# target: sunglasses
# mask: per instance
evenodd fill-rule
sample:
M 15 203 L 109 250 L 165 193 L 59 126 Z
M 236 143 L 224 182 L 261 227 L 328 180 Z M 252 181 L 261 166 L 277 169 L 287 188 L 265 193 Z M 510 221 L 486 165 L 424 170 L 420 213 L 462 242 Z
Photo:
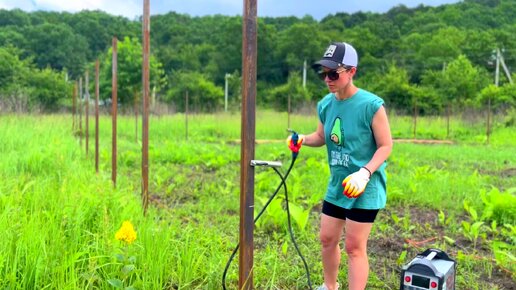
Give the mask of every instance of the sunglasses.
M 338 80 L 341 72 L 349 71 L 352 68 L 346 68 L 342 71 L 333 70 L 327 71 L 320 71 L 317 73 L 318 75 L 321 80 L 325 80 L 326 76 L 327 76 L 329 80 L 334 81 Z
M 318 72 L 318 75 L 321 80 L 325 80 L 326 78 L 326 76 L 332 81 L 338 80 L 339 78 L 339 72 L 336 71 L 336 70 L 333 70 L 329 71 L 322 71 Z

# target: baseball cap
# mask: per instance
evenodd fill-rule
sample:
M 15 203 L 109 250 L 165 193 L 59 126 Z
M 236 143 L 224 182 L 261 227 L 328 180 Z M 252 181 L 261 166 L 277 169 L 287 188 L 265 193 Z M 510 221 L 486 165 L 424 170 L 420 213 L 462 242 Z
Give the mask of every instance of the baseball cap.
M 335 69 L 340 66 L 348 66 L 357 67 L 358 63 L 358 56 L 356 51 L 350 44 L 343 42 L 332 42 L 328 47 L 325 52 L 321 60 L 313 64 L 312 67 L 317 68 L 321 66 L 327 67 L 331 69 Z

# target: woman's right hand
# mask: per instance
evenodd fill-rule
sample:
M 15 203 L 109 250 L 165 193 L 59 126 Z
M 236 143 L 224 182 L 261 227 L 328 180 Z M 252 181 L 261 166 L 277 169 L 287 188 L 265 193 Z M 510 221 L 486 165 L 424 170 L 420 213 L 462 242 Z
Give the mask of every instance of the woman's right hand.
M 288 136 L 286 142 L 290 150 L 294 153 L 298 153 L 301 147 L 305 137 L 305 135 L 301 134 L 293 134 Z

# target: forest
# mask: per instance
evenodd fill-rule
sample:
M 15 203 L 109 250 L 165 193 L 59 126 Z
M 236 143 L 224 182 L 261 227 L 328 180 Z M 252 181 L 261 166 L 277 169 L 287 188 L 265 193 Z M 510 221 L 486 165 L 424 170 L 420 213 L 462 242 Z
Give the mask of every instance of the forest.
M 142 18 L 129 19 L 99 11 L 67 12 L 0 10 L 0 198 L 0 289 L 195 289 L 240 289 L 240 268 L 230 257 L 240 240 L 245 153 L 257 160 L 275 160 L 284 168 L 252 167 L 253 205 L 256 216 L 252 244 L 254 289 L 309 289 L 324 282 L 319 230 L 322 203 L 330 174 L 326 150 L 305 145 L 295 155 L 286 147 L 287 127 L 304 134 L 312 132 L 320 121 L 314 106 L 329 90 L 310 65 L 319 60 L 331 41 L 351 42 L 360 55 L 355 84 L 384 98 L 394 145 L 387 162 L 388 185 L 387 206 L 379 212 L 368 241 L 369 271 L 367 290 L 399 289 L 403 266 L 426 248 L 442 249 L 456 262 L 455 289 L 490 290 L 514 289 L 516 278 L 516 86 L 516 0 L 463 0 L 458 3 L 433 7 L 421 5 L 413 8 L 399 5 L 384 13 L 338 12 L 317 20 L 311 17 L 259 17 L 257 33 L 257 92 L 252 124 L 242 122 L 242 60 L 242 17 L 218 15 L 198 17 L 173 12 L 150 17 L 150 51 L 151 127 L 146 112 L 138 116 L 142 103 Z M 112 97 L 114 42 L 117 40 L 117 107 Z M 92 120 L 98 63 L 101 115 L 95 109 L 95 126 Z M 337 276 L 342 289 L 347 289 L 349 272 L 343 266 Z M 243 140 L 256 140 L 251 153 L 241 145 Z M 342 262 L 349 257 L 343 242 Z
M 301 17 L 262 17 L 258 18 L 257 106 L 282 111 L 287 110 L 287 101 L 291 98 L 293 111 L 315 102 L 326 94 L 326 88 L 310 67 L 322 54 L 330 41 L 347 41 L 358 50 L 359 60 L 356 84 L 381 96 L 389 108 L 401 114 L 437 115 L 450 109 L 459 112 L 465 108 L 483 109 L 488 102 L 495 112 L 512 112 L 516 102 L 516 89 L 512 81 L 516 67 L 516 0 L 465 0 L 458 3 L 432 7 L 421 5 L 414 8 L 399 5 L 384 13 L 359 12 L 351 14 L 343 12 L 328 15 L 319 21 L 308 15 Z M 113 37 L 118 38 L 118 98 L 122 107 L 131 107 L 141 94 L 141 19 L 129 19 L 99 11 L 82 11 L 78 13 L 36 11 L 30 13 L 16 10 L 0 10 L 0 112 L 49 112 L 70 111 L 75 81 L 84 77 L 86 71 L 93 76 L 95 60 L 100 60 L 100 94 L 103 104 L 109 104 L 111 96 L 111 46 Z M 227 80 L 230 109 L 239 110 L 242 58 L 242 17 L 217 15 L 197 17 L 171 12 L 151 17 L 151 82 L 154 98 L 159 104 L 180 112 L 185 110 L 184 97 L 188 90 L 191 105 L 196 111 L 205 112 L 223 110 L 225 84 Z M 305 86 L 303 82 L 303 68 L 306 61 L 308 69 Z M 94 82 L 90 80 L 88 91 L 93 92 Z

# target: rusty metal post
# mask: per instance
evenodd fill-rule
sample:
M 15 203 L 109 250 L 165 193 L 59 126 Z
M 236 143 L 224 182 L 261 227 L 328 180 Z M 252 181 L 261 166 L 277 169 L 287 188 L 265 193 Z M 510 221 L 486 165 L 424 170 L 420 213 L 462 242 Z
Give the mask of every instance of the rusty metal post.
M 414 98 L 414 109 L 413 126 L 413 139 L 416 139 L 417 137 L 417 125 L 418 109 L 417 98 Z
M 112 179 L 114 187 L 116 187 L 117 173 L 117 102 L 118 104 L 117 97 L 117 39 L 115 36 L 112 41 Z
M 76 80 L 74 83 L 74 86 L 72 98 L 72 116 L 73 114 L 72 127 L 73 133 L 75 136 L 76 124 L 76 109 L 77 111 L 76 105 L 77 99 L 77 95 L 78 85 Z
M 488 100 L 487 113 L 486 130 L 486 144 L 489 144 L 490 140 L 491 130 L 491 98 L 489 95 Z
M 188 140 L 188 113 L 189 107 L 188 109 L 189 103 L 188 105 L 189 99 L 188 91 L 186 91 L 185 98 L 185 139 Z
M 83 109 L 82 90 L 82 78 L 79 78 L 79 88 L 78 101 L 79 119 L 79 128 L 80 146 L 82 147 L 83 130 L 82 129 L 82 113 Z
M 139 106 L 138 97 L 138 93 L 136 92 L 134 93 L 133 102 L 134 109 L 135 125 L 135 143 L 138 143 L 138 114 L 139 116 L 138 109 L 138 104 Z
M 290 125 L 291 108 L 291 96 L 289 93 L 288 98 L 288 104 L 287 113 L 288 121 L 287 128 L 291 128 Z
M 89 72 L 90 71 L 86 70 L 85 75 L 85 133 L 86 131 L 85 135 L 86 141 L 85 146 L 86 157 L 88 157 L 89 149 L 89 102 L 90 98 L 89 89 Z
M 95 168 L 97 174 L 99 171 L 99 61 L 97 58 L 95 65 Z
M 251 160 L 254 159 L 255 149 L 256 79 L 257 47 L 257 0 L 244 0 L 243 20 L 242 63 L 242 106 L 241 129 L 241 165 L 240 188 L 240 229 L 239 274 L 239 288 L 244 290 L 253 289 L 253 264 L 254 198 L 254 169 L 250 164 Z
M 149 69 L 150 63 L 150 0 L 144 0 L 143 13 L 143 100 L 142 123 L 142 175 L 143 183 L 142 181 L 143 188 L 142 192 L 144 213 L 146 215 L 149 199 L 148 184 L 149 162 L 148 158 L 149 142 L 149 94 L 150 84 L 149 86 L 150 73 Z

